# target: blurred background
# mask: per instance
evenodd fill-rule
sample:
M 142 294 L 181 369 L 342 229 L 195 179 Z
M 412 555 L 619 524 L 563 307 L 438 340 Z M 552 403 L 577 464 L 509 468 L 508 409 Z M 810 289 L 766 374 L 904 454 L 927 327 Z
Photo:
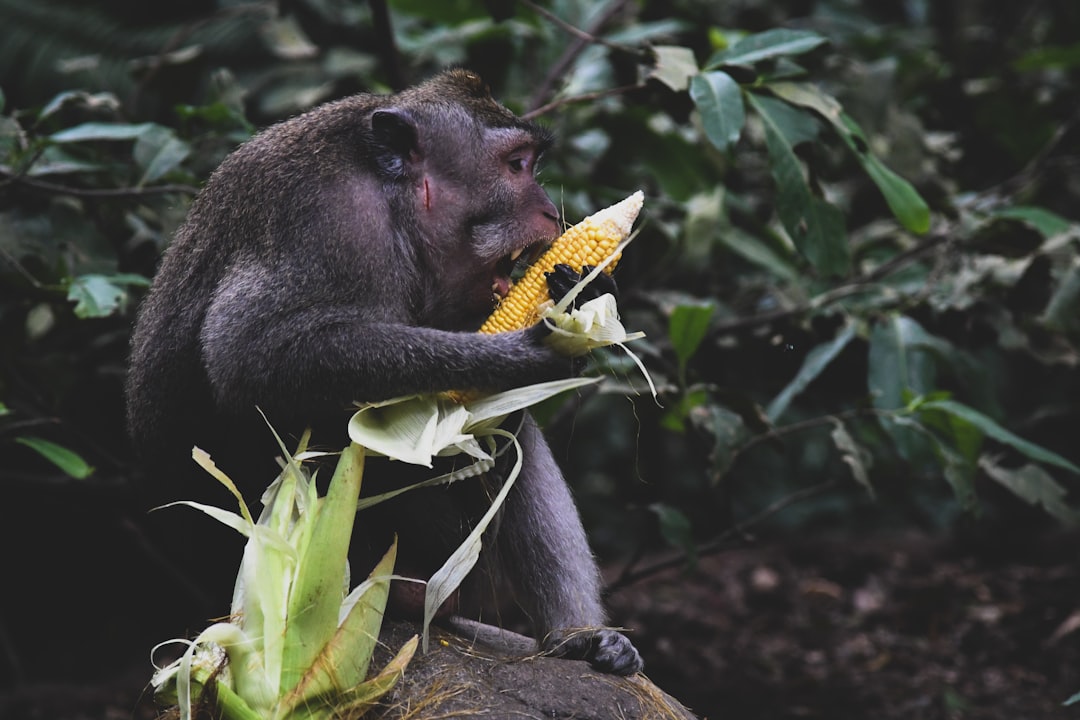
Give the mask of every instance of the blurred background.
M 298 0 L 156 4 L 125 0 L 0 0 L 0 545 L 4 550 L 0 615 L 0 718 L 153 717 L 145 688 L 154 643 L 200 629 L 212 607 L 225 614 L 229 598 L 160 554 L 124 432 L 122 389 L 131 324 L 159 258 L 202 182 L 228 152 L 261 127 L 345 94 L 399 90 L 451 65 L 476 69 L 506 105 L 554 129 L 558 140 L 540 170 L 547 191 L 571 222 L 640 188 L 647 196 L 639 233 L 617 269 L 623 322 L 647 337 L 630 344 L 660 390 L 654 400 L 632 360 L 619 349 L 593 356 L 603 384 L 540 410 L 608 577 L 613 621 L 631 629 L 650 677 L 704 717 L 1042 718 L 1080 713 L 1061 705 L 1080 690 L 1080 574 L 1077 563 L 1080 385 L 1080 4 L 1063 0 L 1004 5 L 986 0 L 733 0 L 729 1 Z M 194 513 L 187 531 L 239 558 L 242 542 Z

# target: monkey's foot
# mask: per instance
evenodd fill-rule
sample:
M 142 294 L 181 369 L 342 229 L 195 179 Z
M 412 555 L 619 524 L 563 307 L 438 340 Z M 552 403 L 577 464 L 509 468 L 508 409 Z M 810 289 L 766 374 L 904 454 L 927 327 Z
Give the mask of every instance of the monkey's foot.
M 584 629 L 551 633 L 543 643 L 546 654 L 573 659 L 587 660 L 597 671 L 623 676 L 635 674 L 643 669 L 643 662 L 638 652 L 629 639 L 617 631 L 608 629 Z

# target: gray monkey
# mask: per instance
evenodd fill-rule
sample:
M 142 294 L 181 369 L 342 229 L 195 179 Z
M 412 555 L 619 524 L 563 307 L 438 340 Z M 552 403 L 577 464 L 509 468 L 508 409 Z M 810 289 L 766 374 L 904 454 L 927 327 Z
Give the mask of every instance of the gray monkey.
M 493 391 L 569 376 L 575 363 L 543 345 L 543 326 L 493 336 L 474 332 L 507 288 L 514 258 L 541 250 L 561 232 L 557 210 L 535 178 L 536 163 L 552 140 L 547 132 L 495 102 L 480 77 L 455 69 L 396 95 L 358 95 L 320 107 L 259 133 L 229 156 L 212 175 L 168 249 L 137 318 L 126 391 L 129 432 L 154 487 L 187 498 L 199 471 L 190 460 L 190 447 L 200 445 L 254 499 L 275 472 L 273 439 L 257 409 L 281 435 L 294 438 L 311 426 L 315 442 L 332 451 L 346 445 L 345 427 L 351 403 L 425 392 L 472 388 Z M 541 646 L 552 653 L 582 659 L 607 672 L 627 675 L 642 669 L 641 658 L 626 636 L 605 627 L 598 572 L 572 498 L 546 443 L 530 416 L 512 418 L 524 453 L 523 471 L 505 506 L 485 567 L 499 571 L 532 621 Z M 357 523 L 356 553 L 384 551 L 394 533 L 399 537 L 399 571 L 424 578 L 437 568 L 481 513 L 499 469 L 485 481 L 405 493 L 391 508 L 375 507 Z M 386 462 L 366 474 L 391 487 L 415 479 L 401 463 Z M 402 606 L 408 606 L 409 589 L 398 588 Z

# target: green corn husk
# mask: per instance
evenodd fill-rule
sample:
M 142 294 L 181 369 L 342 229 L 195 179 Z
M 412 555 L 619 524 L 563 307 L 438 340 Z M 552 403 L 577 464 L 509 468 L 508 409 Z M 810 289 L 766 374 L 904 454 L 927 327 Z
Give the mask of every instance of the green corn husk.
M 312 720 L 357 714 L 393 687 L 418 646 L 414 637 L 378 675 L 366 680 L 371 656 L 380 631 L 396 550 L 395 543 L 365 581 L 349 592 L 347 556 L 364 466 L 364 448 L 354 444 L 343 451 L 325 497 L 318 497 L 314 481 L 293 457 L 262 498 L 264 510 L 256 522 L 231 480 L 200 449 L 193 452 L 194 458 L 238 498 L 239 514 L 193 502 L 178 503 L 196 508 L 248 537 L 234 592 L 230 620 L 211 625 L 192 641 L 172 640 L 187 646 L 182 658 L 156 671 L 152 681 L 159 701 L 178 704 L 182 720 L 191 718 L 195 702 L 208 701 L 228 720 Z

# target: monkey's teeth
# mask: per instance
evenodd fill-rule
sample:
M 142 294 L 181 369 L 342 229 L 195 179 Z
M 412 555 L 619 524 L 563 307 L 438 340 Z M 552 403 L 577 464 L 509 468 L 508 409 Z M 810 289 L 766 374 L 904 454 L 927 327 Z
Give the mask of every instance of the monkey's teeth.
M 501 299 L 507 295 L 512 284 L 511 280 L 507 277 L 496 277 L 491 288 L 494 299 Z
M 514 262 L 518 260 L 525 248 L 519 248 L 511 252 L 510 257 L 510 261 Z

